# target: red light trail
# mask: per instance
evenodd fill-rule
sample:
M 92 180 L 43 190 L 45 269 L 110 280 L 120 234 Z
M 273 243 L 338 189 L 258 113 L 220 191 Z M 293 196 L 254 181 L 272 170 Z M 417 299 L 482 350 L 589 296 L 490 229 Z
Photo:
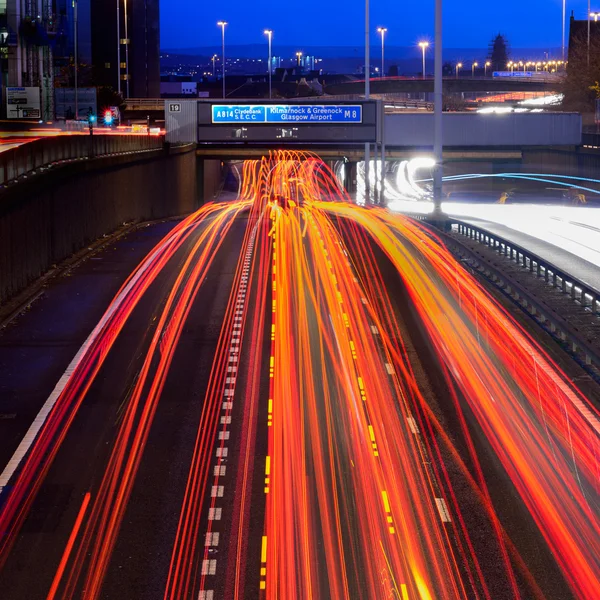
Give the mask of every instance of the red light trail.
M 494 590 L 458 486 L 456 471 L 480 504 L 490 547 L 496 554 L 494 582 L 501 580 L 507 597 L 543 598 L 542 588 L 496 511 L 497 505 L 479 450 L 484 442 L 547 545 L 575 597 L 583 599 L 600 598 L 600 549 L 599 496 L 600 416 L 540 346 L 453 257 L 428 226 L 382 209 L 355 206 L 340 188 L 333 174 L 315 154 L 279 151 L 262 160 L 244 162 L 238 200 L 209 204 L 181 222 L 151 253 L 125 283 L 95 331 L 78 364 L 5 491 L 0 516 L 0 578 L 34 502 L 78 412 L 136 306 L 148 297 L 159 274 L 170 264 L 178 265 L 173 280 L 158 302 L 153 323 L 148 325 L 141 369 L 121 405 L 107 459 L 86 494 L 65 546 L 56 549 L 55 572 L 47 598 L 101 598 L 112 568 L 111 562 L 178 345 L 198 294 L 211 294 L 204 281 L 235 222 L 247 221 L 198 421 L 183 489 L 174 508 L 177 525 L 168 541 L 170 557 L 161 595 L 167 600 L 194 598 L 344 599 L 495 598 Z M 443 400 L 456 417 L 460 431 L 448 431 L 423 388 L 409 334 L 386 283 L 380 253 L 403 286 L 434 355 L 449 396 Z M 231 473 L 232 501 L 223 501 L 224 473 Z M 230 439 L 233 416 L 242 422 L 241 432 Z M 452 440 L 463 438 L 468 456 L 462 456 Z M 247 591 L 253 576 L 257 581 L 255 594 Z

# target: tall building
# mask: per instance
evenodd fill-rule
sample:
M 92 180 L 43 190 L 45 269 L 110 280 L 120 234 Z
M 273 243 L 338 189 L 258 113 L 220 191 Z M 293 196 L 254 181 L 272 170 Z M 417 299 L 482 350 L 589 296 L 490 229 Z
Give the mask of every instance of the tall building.
M 0 0 L 0 64 L 2 88 L 2 114 L 4 114 L 6 99 L 6 87 L 38 87 L 40 92 L 40 109 L 37 118 L 52 119 L 54 114 L 54 64 L 53 48 L 58 28 L 54 0 L 32 0 L 26 3 L 19 0 Z
M 93 73 L 94 84 L 100 86 L 110 86 L 116 90 L 120 88 L 124 97 L 142 98 L 160 96 L 160 49 L 159 22 L 159 0 L 94 0 L 91 4 L 91 38 Z

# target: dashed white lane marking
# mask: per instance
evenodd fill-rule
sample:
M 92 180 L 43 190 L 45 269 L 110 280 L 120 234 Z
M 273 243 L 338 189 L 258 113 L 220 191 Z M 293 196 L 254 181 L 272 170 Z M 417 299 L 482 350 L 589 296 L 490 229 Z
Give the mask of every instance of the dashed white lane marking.
M 222 508 L 216 508 L 210 507 L 209 510 L 208 519 L 211 520 L 221 520 L 222 514 Z
M 377 327 L 375 325 L 371 325 L 371 330 L 374 335 L 379 335 L 379 331 Z
M 206 559 L 202 561 L 201 575 L 214 575 L 216 571 L 216 559 Z
M 362 297 L 361 296 L 361 301 L 365 306 L 368 303 L 366 298 Z
M 451 522 L 451 519 L 445 500 L 441 498 L 435 498 L 436 506 L 437 506 L 440 517 L 443 522 Z
M 235 386 L 237 378 L 237 366 L 230 363 L 237 363 L 240 347 L 243 316 L 246 299 L 248 273 L 248 269 L 253 249 L 254 240 L 252 238 L 247 250 L 239 288 L 236 298 L 233 327 L 230 341 L 227 371 L 228 375 L 225 380 L 225 388 L 223 392 L 224 400 L 221 407 L 227 413 L 219 418 L 221 427 L 218 433 L 218 440 L 229 440 L 230 432 L 226 427 L 232 423 L 232 417 L 230 413 L 233 407 L 233 398 L 235 394 Z M 228 456 L 228 448 L 218 446 L 215 453 L 218 462 L 213 469 L 213 477 L 224 477 L 226 473 L 226 465 L 222 464 L 223 460 Z M 217 559 L 204 559 L 202 563 L 201 575 L 215 575 L 217 566 Z M 206 532 L 205 544 L 206 548 L 218 546 L 219 540 L 219 532 L 212 531 L 212 523 L 209 527 L 210 531 Z M 210 507 L 208 517 L 209 522 L 221 520 L 222 514 L 222 507 Z M 211 487 L 211 498 L 224 498 L 224 485 L 217 484 Z M 199 600 L 213 600 L 214 590 L 199 590 Z
M 223 497 L 224 493 L 224 486 L 222 485 L 218 485 L 216 486 L 212 486 L 211 491 L 211 497 Z
M 77 352 L 30 426 L 21 442 L 6 466 L 0 475 L 0 495 L 18 467 L 23 458 L 27 454 L 58 399 L 87 352 L 97 339 L 105 326 L 117 310 L 119 310 L 124 300 L 150 267 L 156 257 L 169 242 L 163 243 L 150 255 L 124 288 L 114 299 L 98 323 Z
M 419 434 L 419 430 L 417 425 L 416 422 L 413 417 L 407 417 L 407 422 L 412 433 L 416 435 Z
M 394 367 L 389 363 L 385 363 L 385 366 L 387 371 L 389 375 L 394 375 L 395 373 Z

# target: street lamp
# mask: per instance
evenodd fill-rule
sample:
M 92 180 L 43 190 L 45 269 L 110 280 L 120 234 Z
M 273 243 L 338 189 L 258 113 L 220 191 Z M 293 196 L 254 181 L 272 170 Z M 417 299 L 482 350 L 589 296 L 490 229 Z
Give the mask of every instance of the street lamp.
M 273 31 L 268 29 L 263 32 L 268 36 L 268 65 L 269 87 L 269 99 L 273 98 L 272 97 L 272 41 L 272 37 Z
M 425 41 L 423 41 L 418 43 L 418 44 L 422 51 L 422 62 L 423 66 L 422 71 L 422 79 L 426 79 L 426 65 L 425 58 L 426 50 L 429 46 L 429 42 Z
M 590 12 L 589 16 L 591 17 L 589 18 L 594 18 L 594 21 L 597 22 L 598 20 L 599 15 L 600 17 L 600 12 Z
M 73 0 L 73 7 L 74 29 L 74 74 L 75 114 L 75 120 L 78 121 L 78 16 L 77 11 L 78 5 L 77 0 Z
M 224 100 L 226 96 L 225 70 L 225 27 L 228 23 L 224 21 L 220 21 L 216 24 L 222 29 L 222 90 L 222 94 Z
M 129 98 L 130 94 L 129 67 L 129 45 L 130 41 L 128 35 L 128 15 L 127 0 L 124 0 L 124 22 L 125 44 L 125 59 L 126 81 L 126 97 Z
M 491 62 L 490 61 L 486 61 L 484 65 L 484 77 L 487 77 L 487 68 L 491 66 Z
M 475 68 L 478 67 L 478 62 L 473 62 L 472 65 L 472 78 L 474 78 L 474 76 Z
M 460 61 L 456 66 L 456 76 L 457 80 L 459 76 L 459 69 L 462 68 L 463 65 Z
M 218 55 L 214 54 L 211 59 L 212 63 L 212 72 L 213 78 L 215 75 L 215 61 Z
M 379 27 L 378 29 L 377 27 L 377 32 L 381 34 L 381 77 L 383 78 L 385 72 L 384 65 L 384 41 L 385 33 L 388 31 L 387 28 Z
M 565 50 L 566 28 L 566 0 L 563 0 L 562 3 L 562 59 L 565 60 Z
M 299 51 L 300 52 L 296 52 L 297 62 L 297 66 L 301 66 L 301 61 L 302 55 L 303 53 Z

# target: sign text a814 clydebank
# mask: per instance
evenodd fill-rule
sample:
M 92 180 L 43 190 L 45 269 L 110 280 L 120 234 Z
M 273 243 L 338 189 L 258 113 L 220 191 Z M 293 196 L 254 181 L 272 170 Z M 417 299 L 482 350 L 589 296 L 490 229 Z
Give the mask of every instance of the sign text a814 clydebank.
M 305 123 L 309 124 L 328 123 L 362 123 L 362 105 L 317 105 L 291 104 L 289 105 L 212 105 L 212 123 L 217 124 L 246 123 L 250 124 L 255 123 Z

